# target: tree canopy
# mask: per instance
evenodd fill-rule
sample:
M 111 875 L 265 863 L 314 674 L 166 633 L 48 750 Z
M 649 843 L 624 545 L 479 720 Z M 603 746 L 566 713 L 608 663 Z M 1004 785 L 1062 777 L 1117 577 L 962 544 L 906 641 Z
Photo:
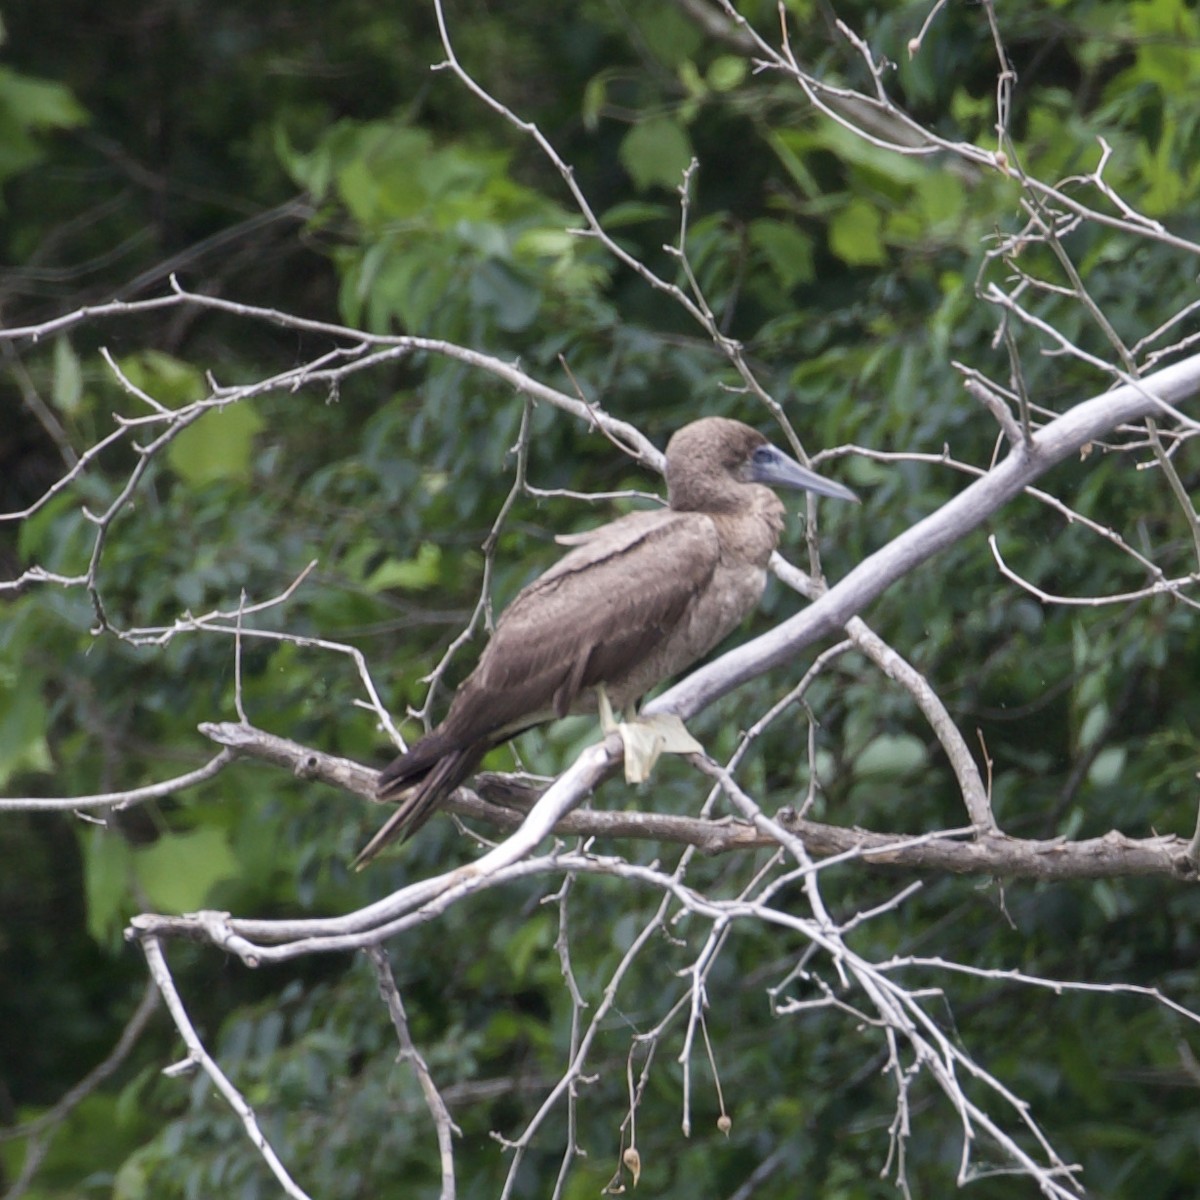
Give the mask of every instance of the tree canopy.
M 1199 358 L 1200 18 L 1184 0 L 1050 0 L 1025 6 L 658 0 L 632 6 L 325 3 L 88 5 L 47 0 L 5 12 L 0 80 L 0 351 L 0 982 L 0 1195 L 7 1197 L 589 1196 L 626 1190 L 688 1196 L 1190 1195 L 1199 1187 L 1200 975 L 1194 945 L 1200 698 Z M 655 502 L 670 432 L 704 414 L 738 416 L 859 491 L 862 508 L 794 505 L 761 610 L 723 651 L 650 704 L 682 715 L 707 754 L 663 759 L 646 785 L 622 781 L 619 748 L 586 717 L 545 725 L 493 754 L 447 816 L 360 874 L 349 863 L 386 814 L 372 803 L 373 770 L 442 715 L 507 600 L 562 552 L 555 539 Z

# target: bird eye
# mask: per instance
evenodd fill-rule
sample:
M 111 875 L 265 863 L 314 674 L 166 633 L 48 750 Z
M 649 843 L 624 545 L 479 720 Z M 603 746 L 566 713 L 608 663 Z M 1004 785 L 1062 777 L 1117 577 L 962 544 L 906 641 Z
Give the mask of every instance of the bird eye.
M 774 457 L 773 449 L 769 446 L 760 446 L 753 451 L 752 460 L 756 463 L 764 463 L 772 461 Z

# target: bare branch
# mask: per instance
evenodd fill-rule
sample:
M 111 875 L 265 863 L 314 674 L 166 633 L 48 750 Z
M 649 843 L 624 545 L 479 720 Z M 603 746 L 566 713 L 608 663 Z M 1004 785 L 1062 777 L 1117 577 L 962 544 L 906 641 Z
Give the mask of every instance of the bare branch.
M 1186 599 L 1194 606 L 1196 602 L 1185 596 L 1184 589 L 1191 585 L 1200 584 L 1200 572 L 1174 579 L 1160 578 L 1143 588 L 1128 592 L 1091 597 L 1073 597 L 1049 593 L 1022 577 L 1007 564 L 1000 552 L 996 535 L 992 534 L 987 539 L 994 559 L 1001 574 L 1043 603 L 1063 606 L 1098 607 L 1114 604 L 1125 604 L 1169 593 L 1179 599 Z
M 726 653 L 665 692 L 645 707 L 647 713 L 674 712 L 686 719 L 756 675 L 790 660 L 801 650 L 842 625 L 893 584 L 946 547 L 963 539 L 1036 479 L 1092 441 L 1120 425 L 1193 398 L 1200 389 L 1200 356 L 1192 356 L 1140 381 L 1129 383 L 1080 403 L 1035 433 L 1030 449 L 1015 448 L 998 466 L 863 562 L 806 609 L 755 640 Z
M 58 798 L 36 797 L 0 798 L 0 811 L 80 811 L 93 808 L 125 808 L 151 800 L 162 798 L 215 777 L 237 756 L 229 749 L 220 752 L 202 767 L 165 781 L 123 791 L 86 796 Z
M 788 806 L 776 815 L 782 826 L 799 837 L 814 857 L 861 861 L 864 865 L 1014 878 L 1058 879 L 1158 875 L 1190 882 L 1195 873 L 1186 855 L 1187 840 L 1171 835 L 1132 840 L 1116 832 L 1080 842 L 1027 840 L 1009 837 L 984 824 L 985 835 L 973 842 L 962 841 L 962 831 L 916 835 L 840 827 L 802 819 Z M 709 856 L 776 846 L 776 839 L 742 823 L 660 813 L 592 810 L 565 812 L 545 831 L 559 836 L 656 841 L 689 846 Z M 224 724 L 201 727 L 207 735 L 247 756 L 291 770 L 297 777 L 318 780 L 375 802 L 373 770 L 250 727 Z M 496 791 L 500 801 L 493 802 L 468 789 L 460 788 L 446 804 L 446 811 L 505 830 L 521 829 L 528 807 L 512 807 L 517 794 L 526 806 L 540 794 L 536 787 L 517 785 L 506 776 L 484 775 L 479 782 L 483 795 Z M 584 753 L 615 771 L 620 764 L 619 741 L 610 753 L 607 740 Z M 287 922 L 269 928 L 284 938 L 300 934 Z M 248 927 L 236 922 L 231 927 L 244 932 Z M 268 927 L 254 925 L 256 937 Z
M 408 1024 L 407 1017 L 386 950 L 380 944 L 365 948 L 364 952 L 375 973 L 381 996 L 385 1002 L 401 1047 L 399 1060 L 411 1062 L 435 1125 L 442 1177 L 441 1200 L 455 1200 L 456 1188 L 453 1149 L 453 1135 L 461 1136 L 461 1131 L 454 1122 L 442 1096 L 435 1084 L 427 1064 L 412 1039 Z
M 189 1018 L 176 989 L 158 939 L 154 937 L 141 937 L 140 943 L 152 976 L 188 1049 L 188 1056 L 184 1063 L 169 1069 L 171 1073 L 180 1073 L 198 1067 L 204 1071 L 241 1121 L 249 1140 L 259 1153 L 286 1194 L 294 1200 L 311 1200 L 307 1193 L 296 1184 L 261 1130 L 253 1110 L 206 1050 Z

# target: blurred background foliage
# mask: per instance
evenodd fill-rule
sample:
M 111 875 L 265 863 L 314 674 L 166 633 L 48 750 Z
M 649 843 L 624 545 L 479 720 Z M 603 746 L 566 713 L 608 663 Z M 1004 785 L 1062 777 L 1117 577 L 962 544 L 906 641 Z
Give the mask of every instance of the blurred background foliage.
M 764 419 L 700 329 L 587 238 L 554 166 L 445 72 L 430 7 L 347 0 L 270 4 L 48 0 L 6 7 L 0 87 L 0 312 L 11 327 L 109 298 L 159 295 L 173 271 L 189 288 L 314 318 L 451 340 L 498 356 L 636 423 L 658 442 L 701 413 Z M 898 158 L 814 113 L 787 80 L 751 68 L 740 33 L 695 2 L 485 5 L 459 0 L 449 11 L 458 55 L 486 88 L 550 137 L 613 235 L 656 270 L 675 279 L 681 170 L 698 158 L 687 250 L 711 307 L 812 450 L 845 444 L 990 461 L 995 425 L 962 391 L 952 358 L 1004 379 L 996 312 L 978 299 L 993 233 L 1021 222 L 1013 181 L 942 158 Z M 110 621 L 123 629 L 275 595 L 314 558 L 316 573 L 262 625 L 359 646 L 396 715 L 425 701 L 424 677 L 469 616 L 483 579 L 481 544 L 511 484 L 521 398 L 451 359 L 415 355 L 325 393 L 276 394 L 203 419 L 156 461 L 110 535 L 98 578 Z M 346 865 L 379 818 L 363 804 L 249 763 L 173 799 L 96 825 L 37 815 L 0 820 L 0 1122 L 32 1120 L 106 1054 L 139 998 L 146 968 L 119 934 L 133 912 L 214 907 L 254 915 L 339 913 L 474 852 L 445 820 L 361 878 Z M 1021 836 L 1190 831 L 1195 819 L 1200 643 L 1192 613 L 1169 599 L 1101 610 L 1046 608 L 1001 581 L 978 534 L 881 598 L 867 619 L 930 678 L 971 740 L 987 744 L 1000 823 Z M 691 1140 L 680 1136 L 678 1044 L 668 1041 L 637 1119 L 644 1189 L 658 1194 L 729 1197 L 769 1161 L 755 1195 L 880 1196 L 893 1101 L 882 1060 L 850 1019 L 828 1012 L 780 1020 L 763 1000 L 805 947 L 777 931 L 739 930 L 711 980 L 709 1025 L 733 1130 L 723 1137 L 705 1063 Z M 303 1185 L 322 1198 L 438 1193 L 433 1130 L 363 962 L 316 959 L 257 973 L 180 944 L 170 954 L 195 1019 Z M 0 632 L 0 780 L 7 795 L 72 795 L 134 787 L 198 765 L 212 753 L 196 724 L 233 717 L 233 646 L 195 633 L 141 649 L 101 635 L 84 593 L 40 586 L 4 604 Z M 1054 995 L 999 982 L 928 979 L 948 984 L 957 1036 L 1024 1099 L 1100 1195 L 1192 1196 L 1200 1185 L 1193 1028 L 1144 999 Z M 1129 203 L 1187 237 L 1200 236 L 1200 32 L 1185 0 L 1055 0 L 1000 12 L 1017 79 L 1011 131 L 1023 168 L 1049 181 L 1096 167 L 1102 137 L 1114 150 L 1106 177 Z M 514 1137 L 563 1069 L 570 1019 L 545 881 L 462 904 L 393 948 L 414 1032 L 460 1126 L 461 1195 L 496 1196 L 507 1162 L 491 1131 Z M 37 344 L 3 344 L 0 501 L 19 511 L 130 408 L 99 349 L 163 405 L 185 404 L 206 385 L 260 379 L 330 348 L 321 336 L 193 309 L 87 324 Z M 1195 898 L 1157 879 L 1043 885 L 928 878 L 920 895 L 855 935 L 862 954 L 925 953 L 1063 978 L 1142 983 L 1199 1006 Z M 163 1079 L 178 1042 L 163 1016 L 117 1075 L 72 1116 L 26 1196 L 274 1196 L 277 1187 L 206 1080 Z M 820 819 L 914 833 L 966 822 L 950 773 L 908 698 L 851 655 L 815 686 Z M 908 59 L 929 4 L 832 6 L 892 63 L 885 80 L 907 112 L 944 136 L 992 145 L 996 60 L 981 8 L 950 4 Z M 310 647 L 248 643 L 244 703 L 256 724 L 323 749 L 381 764 L 387 754 L 348 660 Z M 596 1195 L 616 1168 L 630 1037 L 663 1017 L 706 930 L 685 920 L 630 972 L 583 1089 L 571 1197 Z M 1085 224 L 1067 242 L 1090 293 L 1129 344 L 1174 314 L 1195 290 L 1196 262 L 1170 246 Z M 1101 452 L 1053 473 L 1054 491 L 1179 574 L 1195 569 L 1189 530 L 1159 478 Z M 952 469 L 844 458 L 831 468 L 867 494 L 862 511 L 823 510 L 824 566 L 834 579 L 963 486 Z M 1127 561 L 1043 506 L 1022 498 L 993 525 L 1006 556 L 1043 587 L 1081 596 L 1140 586 Z M 0 568 L 81 572 L 92 541 L 80 504 L 102 511 L 124 485 L 133 457 L 119 447 L 29 521 L 0 526 Z M 571 898 L 573 962 L 592 1003 L 657 901 L 612 881 L 585 880 Z M 657 488 L 601 438 L 544 407 L 534 412 L 529 481 L 542 488 Z M 502 532 L 493 583 L 499 604 L 554 558 L 553 536 L 609 517 L 612 503 L 520 498 Z M 907 1167 L 915 1195 L 953 1188 L 962 1132 L 945 1103 L 918 1084 Z M 778 721 L 741 770 L 768 808 L 795 799 L 808 784 L 802 713 Z M 793 51 L 824 78 L 870 87 L 861 59 L 835 31 L 829 5 L 788 0 Z M 1018 329 L 1022 371 L 1039 404 L 1061 409 L 1107 381 Z M 714 755 L 799 676 L 790 670 L 752 683 L 693 723 Z M 697 779 L 668 763 L 643 795 L 609 783 L 597 803 L 696 812 Z M 903 880 L 850 867 L 824 877 L 829 906 L 840 915 L 883 901 Z M 561 1119 L 544 1129 L 522 1171 L 518 1195 L 549 1195 L 566 1131 Z M 1037 314 L 1101 358 L 1111 349 L 1082 307 L 1064 296 L 1039 300 Z M 553 773 L 592 730 L 568 721 L 525 739 L 524 763 Z M 737 890 L 757 864 L 720 860 L 692 866 L 695 886 Z M 753 628 L 794 612 L 796 598 L 773 585 Z M 747 0 L 739 10 L 774 39 L 776 6 Z M 0 1144 L 0 1186 L 19 1172 L 23 1142 Z M 1175 462 L 1194 491 L 1200 470 L 1186 447 Z M 804 561 L 802 520 L 794 518 L 785 550 Z M 631 844 L 620 851 L 645 862 L 675 851 Z M 1014 1195 L 1004 1178 L 975 1184 L 979 1196 Z M 467 671 L 478 641 L 456 658 L 450 683 Z

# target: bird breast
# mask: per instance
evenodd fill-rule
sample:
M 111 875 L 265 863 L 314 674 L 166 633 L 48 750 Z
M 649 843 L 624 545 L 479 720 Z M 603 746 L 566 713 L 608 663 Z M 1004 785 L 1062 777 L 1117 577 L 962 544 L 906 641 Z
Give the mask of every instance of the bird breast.
M 706 585 L 697 590 L 673 627 L 663 630 L 660 640 L 639 660 L 605 685 L 611 701 L 616 709 L 628 708 L 654 687 L 686 670 L 724 640 L 756 608 L 766 586 L 766 564 L 776 545 L 782 522 L 782 504 L 768 491 L 769 502 L 752 516 L 704 516 L 714 525 L 719 553 Z M 590 710 L 593 706 L 590 697 L 584 702 Z
M 679 674 L 702 658 L 727 637 L 757 605 L 765 586 L 765 570 L 738 563 L 734 566 L 718 568 L 709 587 L 696 600 L 676 627 L 667 633 L 659 644 L 622 676 L 609 684 L 608 691 L 614 707 L 624 710 L 662 682 Z

